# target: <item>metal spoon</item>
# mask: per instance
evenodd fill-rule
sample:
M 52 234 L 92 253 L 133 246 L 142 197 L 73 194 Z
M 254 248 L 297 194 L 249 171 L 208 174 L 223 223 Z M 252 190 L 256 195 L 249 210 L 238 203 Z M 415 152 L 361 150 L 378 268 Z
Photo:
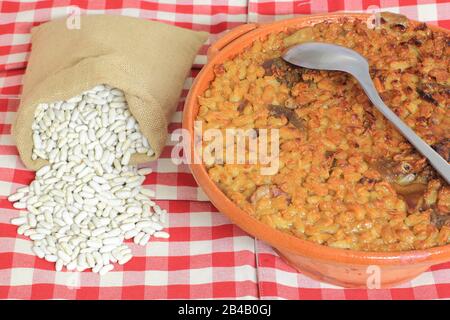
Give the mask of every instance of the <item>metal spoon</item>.
M 426 143 L 409 127 L 388 107 L 383 102 L 375 88 L 369 74 L 369 66 L 367 60 L 358 53 L 352 50 L 338 45 L 315 42 L 309 42 L 290 47 L 283 55 L 283 59 L 292 64 L 303 67 L 312 69 L 341 71 L 349 73 L 358 81 L 373 104 L 403 135 L 420 153 L 428 159 L 430 163 L 449 184 L 450 182 L 450 164 Z

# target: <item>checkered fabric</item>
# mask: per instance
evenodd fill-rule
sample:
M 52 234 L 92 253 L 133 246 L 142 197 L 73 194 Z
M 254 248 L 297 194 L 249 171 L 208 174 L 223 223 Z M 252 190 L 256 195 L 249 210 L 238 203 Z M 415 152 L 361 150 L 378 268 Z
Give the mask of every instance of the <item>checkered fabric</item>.
M 248 0 L 167 0 L 142 2 L 133 0 L 112 1 L 108 0 L 92 1 L 47 0 L 43 1 L 0 1 L 0 298 L 19 299 L 196 299 L 200 298 L 297 299 L 423 299 L 450 298 L 450 263 L 436 266 L 411 282 L 397 288 L 382 290 L 365 290 L 345 289 L 317 282 L 297 273 L 283 262 L 269 246 L 245 234 L 210 204 L 185 165 L 175 166 L 170 159 L 174 142 L 169 140 L 159 160 L 147 164 L 155 170 L 144 183 L 156 192 L 158 203 L 169 211 L 170 240 L 153 240 L 145 248 L 129 243 L 135 256 L 126 266 L 118 266 L 110 273 L 101 277 L 93 273 L 55 272 L 51 264 L 35 257 L 31 252 L 30 242 L 25 237 L 16 235 L 16 227 L 9 224 L 9 220 L 18 213 L 5 198 L 17 188 L 30 183 L 34 178 L 34 173 L 24 168 L 19 158 L 11 136 L 11 127 L 19 102 L 21 83 L 30 49 L 30 28 L 48 20 L 64 17 L 77 10 L 82 14 L 118 14 L 160 21 L 182 27 L 210 32 L 211 36 L 197 57 L 190 75 L 187 80 L 176 112 L 169 128 L 170 132 L 181 127 L 182 110 L 184 101 L 193 79 L 206 61 L 207 46 L 229 29 L 246 22 L 267 22 L 304 14 L 338 11 L 372 11 L 378 8 L 404 14 L 411 18 L 450 28 L 450 2 L 439 0 L 355 0 L 286 1 Z

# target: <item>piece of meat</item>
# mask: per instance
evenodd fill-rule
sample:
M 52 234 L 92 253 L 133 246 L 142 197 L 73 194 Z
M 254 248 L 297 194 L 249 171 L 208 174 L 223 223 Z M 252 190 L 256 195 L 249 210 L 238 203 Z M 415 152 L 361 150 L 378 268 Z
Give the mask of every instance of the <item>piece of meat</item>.
M 445 103 L 450 96 L 450 91 L 449 87 L 443 84 L 438 83 L 434 82 L 421 82 L 416 89 L 418 94 L 421 99 L 430 103 L 437 106 L 440 103 Z
M 381 18 L 380 18 L 382 25 L 384 25 L 393 29 L 397 29 L 402 32 L 406 30 L 408 27 L 409 22 L 407 17 L 403 15 L 389 12 L 382 12 L 381 14 Z
M 254 193 L 250 196 L 250 202 L 255 205 L 259 200 L 265 197 L 269 197 L 270 195 L 270 186 L 265 185 L 257 188 Z
M 423 90 L 424 89 L 417 88 L 417 92 L 420 98 L 426 101 L 435 105 L 438 105 L 438 103 L 433 97 L 431 93 Z
M 238 106 L 237 110 L 241 115 L 242 113 L 247 105 L 248 105 L 249 101 L 245 99 L 246 100 L 241 101 Z
M 272 115 L 276 117 L 280 117 L 284 115 L 292 125 L 299 129 L 304 130 L 306 126 L 305 125 L 305 121 L 299 117 L 295 111 L 286 107 L 278 105 L 272 105 L 272 104 L 268 106 L 268 107 Z

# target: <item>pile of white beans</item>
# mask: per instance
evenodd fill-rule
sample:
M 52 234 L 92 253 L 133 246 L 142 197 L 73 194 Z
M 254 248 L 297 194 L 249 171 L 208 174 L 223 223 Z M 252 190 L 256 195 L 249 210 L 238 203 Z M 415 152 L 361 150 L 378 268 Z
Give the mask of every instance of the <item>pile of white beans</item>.
M 151 190 L 142 187 L 146 174 L 152 173 L 150 168 L 139 168 L 128 165 L 132 153 L 145 153 L 153 156 L 153 151 L 140 131 L 139 125 L 129 111 L 123 92 L 107 85 L 99 85 L 69 100 L 39 105 L 36 109 L 34 121 L 32 125 L 34 145 L 32 159 L 44 158 L 50 163 L 37 171 L 35 179 L 29 186 L 18 189 L 15 194 L 8 197 L 15 208 L 21 209 L 19 217 L 12 219 L 11 223 L 18 226 L 18 233 L 29 237 L 33 242 L 32 250 L 39 257 L 55 263 L 56 271 L 64 269 L 82 271 L 90 268 L 95 272 L 103 275 L 114 268 L 113 263 L 124 264 L 132 258 L 131 249 L 123 243 L 125 239 L 133 239 L 136 244 L 145 245 L 151 237 L 169 238 L 169 234 L 162 230 L 168 213 L 148 198 L 155 195 Z

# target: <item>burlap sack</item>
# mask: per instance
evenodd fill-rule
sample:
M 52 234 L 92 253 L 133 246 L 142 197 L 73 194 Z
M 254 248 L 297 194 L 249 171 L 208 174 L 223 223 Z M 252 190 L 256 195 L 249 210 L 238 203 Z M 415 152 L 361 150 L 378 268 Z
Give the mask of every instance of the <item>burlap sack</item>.
M 32 29 L 32 49 L 23 84 L 22 98 L 13 128 L 13 132 L 21 159 L 27 168 L 36 170 L 48 162 L 41 159 L 34 161 L 31 158 L 33 144 L 31 127 L 34 117 L 34 110 L 39 103 L 46 103 L 68 99 L 99 84 L 108 84 L 124 91 L 131 112 L 137 120 L 143 133 L 156 153 L 151 158 L 143 154 L 135 154 L 131 160 L 132 164 L 153 160 L 159 156 L 165 144 L 168 124 L 175 109 L 186 77 L 197 52 L 207 37 L 206 33 L 193 31 L 155 22 L 123 16 L 92 15 L 81 17 L 80 29 L 68 29 L 65 19 L 48 22 Z

